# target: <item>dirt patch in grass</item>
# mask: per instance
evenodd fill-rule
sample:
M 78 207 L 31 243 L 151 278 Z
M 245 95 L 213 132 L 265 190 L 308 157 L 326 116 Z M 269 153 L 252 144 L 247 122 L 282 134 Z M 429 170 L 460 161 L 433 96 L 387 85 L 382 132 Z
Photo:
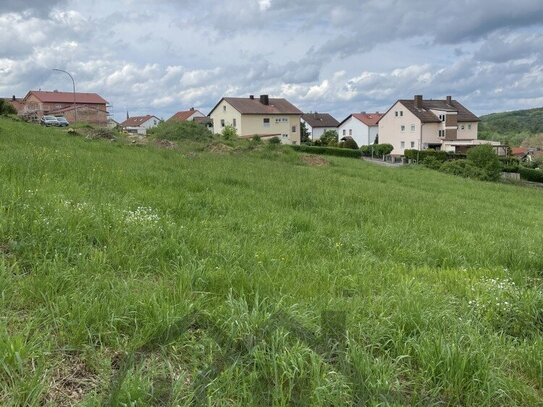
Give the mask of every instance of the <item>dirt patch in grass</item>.
M 176 143 L 169 140 L 156 140 L 154 143 L 157 147 L 166 149 L 170 149 L 170 150 L 178 148 Z
M 231 147 L 225 144 L 221 143 L 217 143 L 209 146 L 208 151 L 218 154 L 223 154 L 232 152 L 234 150 L 233 147 Z
M 64 361 L 54 370 L 48 386 L 49 390 L 46 396 L 46 402 L 56 406 L 72 406 L 77 404 L 83 400 L 86 395 L 98 386 L 98 375 L 90 369 L 80 357 L 72 355 L 66 355 Z
M 315 155 L 302 155 L 300 158 L 303 163 L 312 166 L 318 166 L 316 167 L 329 165 L 329 161 L 323 157 Z

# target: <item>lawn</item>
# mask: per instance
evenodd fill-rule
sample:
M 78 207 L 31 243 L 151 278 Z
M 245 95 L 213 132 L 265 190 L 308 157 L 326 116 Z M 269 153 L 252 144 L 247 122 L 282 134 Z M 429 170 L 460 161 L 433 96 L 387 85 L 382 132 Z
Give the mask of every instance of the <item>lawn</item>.
M 355 159 L 331 157 L 314 161 L 287 148 L 246 141 L 233 150 L 183 142 L 176 149 L 132 145 L 126 141 L 89 140 L 60 131 L 0 118 L 0 406 L 80 405 L 85 406 L 207 405 L 220 406 L 273 405 L 518 406 L 543 405 L 543 190 L 463 179 L 416 167 L 384 168 Z

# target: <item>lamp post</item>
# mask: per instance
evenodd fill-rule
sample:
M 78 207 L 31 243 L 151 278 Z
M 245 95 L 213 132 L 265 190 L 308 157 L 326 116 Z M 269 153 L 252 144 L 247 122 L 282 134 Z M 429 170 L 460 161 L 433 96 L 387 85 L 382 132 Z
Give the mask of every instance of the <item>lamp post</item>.
M 76 99 L 76 92 L 75 81 L 72 75 L 68 72 L 64 70 L 54 68 L 54 69 L 51 70 L 55 71 L 62 72 L 66 74 L 71 78 L 73 86 L 73 97 L 74 115 L 74 124 L 77 120 L 77 116 Z

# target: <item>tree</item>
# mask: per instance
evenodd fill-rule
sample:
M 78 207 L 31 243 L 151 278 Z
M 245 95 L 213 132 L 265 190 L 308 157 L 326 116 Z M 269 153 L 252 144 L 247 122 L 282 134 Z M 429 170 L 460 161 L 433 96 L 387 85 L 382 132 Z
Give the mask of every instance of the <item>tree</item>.
M 501 164 L 497 155 L 491 145 L 483 144 L 470 149 L 467 154 L 467 160 L 475 166 L 483 171 L 484 175 L 483 180 L 494 181 L 499 179 L 501 172 Z
M 10 103 L 2 99 L 0 99 L 0 114 L 3 115 L 13 114 L 17 114 L 17 111 L 14 106 Z
M 333 130 L 326 130 L 320 138 L 320 141 L 323 146 L 335 147 L 338 143 L 338 135 L 337 131 Z
M 300 128 L 300 132 L 301 140 L 302 143 L 310 141 L 309 137 L 310 135 L 305 122 L 301 122 Z

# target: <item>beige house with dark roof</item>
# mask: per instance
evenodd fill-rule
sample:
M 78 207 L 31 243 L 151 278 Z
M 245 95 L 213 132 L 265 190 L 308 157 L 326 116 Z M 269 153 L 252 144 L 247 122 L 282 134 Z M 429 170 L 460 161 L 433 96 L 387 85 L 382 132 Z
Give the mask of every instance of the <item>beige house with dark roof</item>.
M 233 126 L 236 130 L 239 137 L 248 138 L 258 135 L 262 138 L 280 137 L 282 144 L 300 144 L 300 120 L 302 112 L 284 98 L 270 98 L 265 94 L 256 99 L 252 94 L 249 98 L 225 97 L 221 99 L 208 115 L 213 121 L 213 128 L 215 133 L 221 133 L 226 126 Z
M 471 146 L 483 143 L 477 140 L 479 118 L 450 96 L 443 100 L 424 100 L 422 95 L 417 95 L 411 100 L 398 100 L 383 116 L 379 121 L 379 144 L 387 143 L 393 145 L 392 155 L 403 155 L 406 149 L 416 149 L 420 150 L 430 148 L 454 152 L 463 152 Z

